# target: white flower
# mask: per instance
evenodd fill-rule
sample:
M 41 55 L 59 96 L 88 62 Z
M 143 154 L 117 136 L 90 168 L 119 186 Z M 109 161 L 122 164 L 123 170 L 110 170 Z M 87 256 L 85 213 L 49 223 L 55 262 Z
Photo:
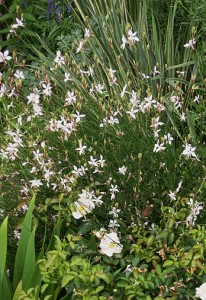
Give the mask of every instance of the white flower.
M 83 46 L 83 41 L 80 41 L 80 43 L 76 51 L 76 53 L 78 53 L 82 50 Z
M 65 73 L 65 77 L 64 82 L 71 81 L 72 81 L 71 74 L 69 73 Z
M 7 89 L 6 87 L 5 84 L 2 84 L 0 87 L 0 98 L 4 96 L 5 93 L 6 95 Z
M 122 175 L 125 175 L 127 170 L 127 166 L 126 168 L 123 164 L 123 166 L 118 168 L 119 170 L 119 172 L 118 173 Z
M 123 98 L 126 92 L 127 84 L 123 87 L 122 93 L 121 91 L 121 98 Z
M 161 143 L 160 145 L 159 139 L 156 144 L 154 146 L 153 152 L 157 153 L 166 149 L 166 146 L 165 148 L 164 143 Z
M 35 188 L 40 186 L 43 185 L 40 179 L 35 179 L 28 182 L 31 182 L 31 187 L 35 187 Z
M 14 238 L 18 240 L 19 240 L 21 235 L 19 231 L 18 230 L 14 230 L 13 234 L 14 232 Z
M 117 185 L 113 186 L 115 185 L 111 184 L 111 188 L 108 190 L 112 193 L 119 192 Z
M 109 228 L 113 228 L 114 229 L 118 227 L 120 227 L 120 226 L 117 221 L 118 220 L 110 220 L 110 222 L 108 226 Z
M 79 147 L 74 150 L 79 151 L 79 154 L 80 156 L 85 153 L 85 148 L 86 150 L 87 146 L 83 146 L 81 141 L 79 141 Z
M 186 117 L 187 118 L 185 113 L 183 111 L 180 117 L 180 120 L 184 122 L 186 121 Z
M 76 94 L 75 96 L 74 92 L 72 92 L 68 91 L 65 99 L 65 105 L 71 105 L 75 103 L 76 101 Z
M 62 56 L 60 51 L 58 50 L 56 54 L 56 56 L 54 60 L 55 63 L 59 66 L 63 64 L 65 64 L 64 57 Z
M 90 38 L 91 34 L 90 29 L 86 28 L 85 29 L 85 33 L 84 34 L 85 38 Z
M 197 158 L 196 154 L 195 153 L 196 147 L 192 147 L 192 146 L 191 144 L 187 144 L 187 142 L 184 146 L 185 148 L 183 152 L 182 151 L 182 155 L 185 155 L 187 159 L 188 158 L 193 158 L 191 157 Z
M 104 84 L 100 84 L 100 83 L 96 85 L 95 84 L 95 88 L 98 93 L 102 94 L 104 89 Z
M 190 46 L 193 50 L 194 48 L 195 43 L 196 45 L 196 41 L 193 37 L 193 39 L 189 40 L 190 41 L 183 46 L 186 48 L 190 48 Z
M 128 31 L 128 39 L 129 43 L 133 44 L 136 40 L 137 42 L 140 41 L 138 37 L 135 35 L 138 33 L 134 32 L 134 34 L 131 29 Z
M 103 254 L 105 254 L 110 257 L 115 253 L 121 253 L 123 248 L 123 247 L 120 243 L 120 241 L 117 235 L 117 233 L 113 232 L 112 233 L 106 234 L 105 235 L 102 239 L 100 243 L 100 247 Z
M 33 105 L 36 104 L 36 105 L 39 104 L 39 100 L 40 96 L 38 94 L 34 93 L 30 93 L 29 97 L 28 95 L 27 98 L 29 101 L 26 103 L 28 104 L 32 103 Z
M 106 164 L 104 159 L 102 155 L 100 155 L 100 159 L 98 160 L 98 164 L 99 164 L 102 169 L 105 165 Z
M 133 272 L 134 269 L 135 268 L 130 265 L 127 265 L 126 269 L 122 272 L 124 273 L 128 271 L 129 272 Z
M 202 300 L 206 300 L 206 283 L 204 283 L 198 288 L 196 288 L 196 293 L 195 297 L 197 297 L 201 299 Z
M 9 31 L 11 32 L 15 32 L 14 28 L 15 29 L 17 29 L 19 27 L 24 27 L 23 21 L 23 17 L 22 15 L 21 19 L 16 18 L 16 24 L 14 24 L 10 27 L 13 28 Z
M 47 96 L 51 96 L 52 90 L 51 83 L 45 84 L 45 83 L 42 85 L 43 89 L 43 94 Z
M 119 122 L 118 118 L 114 118 L 114 116 L 110 116 L 108 120 L 108 123 L 112 125 L 117 124 L 119 124 Z
M 193 102 L 198 103 L 200 102 L 200 96 L 198 95 L 194 97 L 196 98 L 193 99 Z
M 93 156 L 90 156 L 90 161 L 89 159 L 88 164 L 92 167 L 98 167 L 98 164 L 97 159 L 93 158 Z
M 171 198 L 170 199 L 175 201 L 176 199 L 176 192 L 169 191 L 171 192 L 167 195 Z
M 157 66 L 155 64 L 153 71 L 153 75 L 156 76 L 154 75 L 159 74 L 161 73 L 157 70 Z
M 18 70 L 17 70 L 14 75 L 17 79 L 25 79 L 24 73 L 22 71 Z
M 122 44 L 120 48 L 124 50 L 127 42 L 127 39 L 126 38 L 123 34 L 122 39 Z
M 167 144 L 171 145 L 173 140 L 175 139 L 170 135 L 172 134 L 168 133 L 167 135 L 164 135 L 165 140 L 166 144 Z
M 18 150 L 18 144 L 16 143 L 9 143 L 6 149 L 7 154 L 9 155 L 9 159 L 13 160 L 17 159 L 15 158 L 19 156 L 17 154 Z
M 77 200 L 79 201 L 74 202 L 74 204 L 76 211 L 73 211 L 72 214 L 75 219 L 79 219 L 83 217 L 87 214 L 91 212 L 95 207 L 95 203 L 90 198 L 86 197 L 85 198 L 81 197 Z
M 157 102 L 155 101 L 157 100 L 151 99 L 153 98 L 151 94 L 149 97 L 146 97 L 144 98 L 145 100 L 144 108 L 146 109 L 150 109 L 153 105 L 154 107 Z M 159 121 L 159 117 L 155 120 Z M 160 124 L 161 125 L 164 123 Z
M 9 51 L 7 50 L 3 52 L 0 52 L 0 63 L 5 62 L 11 60 L 11 58 L 13 57 L 9 56 Z
M 76 114 L 72 114 L 72 116 L 76 119 L 76 123 L 78 123 L 82 121 L 80 120 L 86 116 L 82 114 L 82 116 L 79 111 L 76 111 Z
M 178 75 L 178 77 L 181 77 L 185 75 L 186 71 L 176 71 L 176 72 Z
M 142 73 L 143 80 L 144 79 L 148 79 L 150 77 L 144 73 Z
M 128 113 L 131 119 L 136 119 L 136 114 L 138 111 L 138 109 L 134 109 L 133 107 L 129 110 L 131 111 L 126 111 L 127 115 Z
M 109 190 L 111 193 L 111 200 L 114 200 L 115 198 L 115 193 L 119 192 L 118 187 L 119 186 L 111 184 L 111 188 Z

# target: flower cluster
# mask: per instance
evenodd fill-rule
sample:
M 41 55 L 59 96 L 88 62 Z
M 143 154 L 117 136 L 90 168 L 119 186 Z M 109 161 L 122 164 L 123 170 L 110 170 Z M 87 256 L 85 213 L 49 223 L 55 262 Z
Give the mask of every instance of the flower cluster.
M 74 201 L 74 206 L 76 211 L 73 211 L 72 214 L 75 219 L 79 219 L 83 217 L 85 217 L 85 215 L 91 212 L 95 207 L 95 205 L 98 206 L 102 204 L 104 202 L 100 199 L 102 199 L 103 195 L 101 195 L 97 198 L 95 195 L 94 191 L 92 191 L 82 190 L 82 191 L 81 195 L 80 193 L 78 199 L 75 203 Z

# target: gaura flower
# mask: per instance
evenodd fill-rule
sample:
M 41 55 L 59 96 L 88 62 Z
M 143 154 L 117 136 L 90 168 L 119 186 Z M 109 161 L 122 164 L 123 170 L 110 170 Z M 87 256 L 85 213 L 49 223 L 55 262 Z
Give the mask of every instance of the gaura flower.
M 204 283 L 198 288 L 196 288 L 196 293 L 195 297 L 197 297 L 201 299 L 202 300 L 206 300 L 206 283 Z
M 121 253 L 123 248 L 123 247 L 120 243 L 120 241 L 117 235 L 117 233 L 113 232 L 112 233 L 106 234 L 105 234 L 100 243 L 100 247 L 103 254 L 105 254 L 110 257 L 115 253 Z
M 12 59 L 11 55 L 10 57 L 9 55 L 9 51 L 7 50 L 3 52 L 0 52 L 0 63 L 8 61 Z
M 75 219 L 79 219 L 83 217 L 87 214 L 91 212 L 95 207 L 95 202 L 94 204 L 93 200 L 85 198 L 86 199 L 81 198 L 81 199 L 75 202 L 74 205 L 76 209 L 76 211 L 74 212 L 72 212 L 72 214 Z

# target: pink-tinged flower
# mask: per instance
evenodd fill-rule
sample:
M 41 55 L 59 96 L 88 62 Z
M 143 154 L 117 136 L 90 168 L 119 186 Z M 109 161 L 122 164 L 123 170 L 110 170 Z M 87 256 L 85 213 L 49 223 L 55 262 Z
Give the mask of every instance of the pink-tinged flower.
M 206 300 L 206 283 L 204 283 L 198 288 L 196 288 L 196 293 L 195 297 L 197 297 L 201 299 L 202 300 Z
M 122 252 L 123 247 L 120 243 L 120 241 L 117 235 L 117 233 L 113 232 L 111 233 L 103 235 L 105 236 L 101 239 L 100 246 L 102 253 L 110 257 L 115 253 L 117 253 L 117 254 Z
M 44 82 L 42 86 L 43 88 L 43 94 L 47 96 L 51 96 L 52 90 L 51 83 L 45 84 Z
M 11 60 L 11 58 L 13 57 L 9 56 L 9 51 L 7 50 L 3 52 L 0 52 L 0 63 L 5 62 Z
M 22 71 L 18 70 L 14 73 L 14 76 L 18 79 L 25 79 L 24 73 Z
M 65 102 L 65 106 L 74 104 L 76 101 L 76 94 L 75 96 L 74 92 L 72 92 L 68 91 L 66 95 Z
M 183 152 L 182 151 L 182 155 L 186 156 L 186 158 L 197 158 L 196 154 L 195 153 L 196 147 L 192 147 L 192 146 L 191 144 L 187 144 L 187 142 L 184 146 L 185 148 Z
M 36 179 L 29 181 L 31 183 L 31 187 L 37 188 L 42 185 L 43 185 L 40 179 Z

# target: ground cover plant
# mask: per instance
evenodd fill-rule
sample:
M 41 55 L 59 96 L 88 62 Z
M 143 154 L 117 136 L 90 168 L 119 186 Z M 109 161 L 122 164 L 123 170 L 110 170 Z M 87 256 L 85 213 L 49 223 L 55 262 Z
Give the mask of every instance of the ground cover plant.
M 0 56 L 2 65 L 0 98 L 1 110 L 1 217 L 2 221 L 0 236 L 2 241 L 1 254 L 0 292 L 9 299 L 186 299 L 205 299 L 205 207 L 205 89 L 204 72 L 205 56 L 198 44 L 197 30 L 192 21 L 180 25 L 180 32 L 184 31 L 184 35 L 177 35 L 174 30 L 179 5 L 176 1 L 169 9 L 167 30 L 163 38 L 154 14 L 149 10 L 146 2 L 140 1 L 134 15 L 133 1 L 75 1 L 73 13 L 80 29 L 77 39 L 68 42 L 64 37 L 54 47 L 37 34 L 32 34 L 36 42 L 27 37 L 31 31 L 23 22 L 16 28 L 14 37 L 29 48 L 25 63 L 23 55 L 13 52 L 11 48 L 1 49 Z M 15 251 L 13 234 L 19 242 Z M 3 221 L 8 213 L 10 221 L 7 234 L 7 218 Z M 28 33 L 22 37 L 21 27 Z M 16 264 L 12 263 L 16 252 Z

